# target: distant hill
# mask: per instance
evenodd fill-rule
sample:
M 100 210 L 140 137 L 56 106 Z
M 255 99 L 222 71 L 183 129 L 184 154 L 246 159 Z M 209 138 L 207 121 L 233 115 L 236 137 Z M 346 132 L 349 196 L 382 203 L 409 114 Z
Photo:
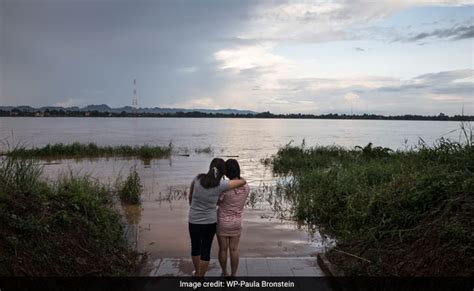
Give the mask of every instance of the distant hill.
M 290 113 L 292 114 L 275 114 L 268 111 L 259 113 L 247 110 L 225 109 L 194 109 L 172 108 L 161 108 L 157 107 L 149 108 L 141 108 L 135 109 L 131 106 L 127 106 L 118 108 L 112 108 L 105 104 L 99 105 L 89 105 L 81 108 L 77 107 L 63 107 L 51 106 L 36 108 L 29 106 L 0 106 L 0 116 L 53 117 L 156 117 L 165 118 L 169 117 L 190 118 L 265 118 L 288 119 L 351 119 L 374 120 L 425 120 L 448 121 L 474 121 L 474 116 L 459 115 L 449 116 L 443 113 L 436 115 L 414 115 L 410 114 L 389 116 L 374 114 L 345 114 L 331 113 L 318 115 L 312 114 Z
M 152 113 L 156 114 L 165 113 L 173 113 L 182 112 L 186 113 L 191 112 L 199 112 L 209 114 L 257 114 L 257 112 L 248 110 L 226 109 L 195 109 L 173 108 L 148 107 L 135 109 L 131 106 L 127 106 L 116 108 L 112 108 L 105 104 L 101 104 L 97 105 L 88 105 L 82 108 L 78 107 L 67 107 L 51 106 L 47 106 L 36 108 L 29 106 L 0 106 L 0 110 L 7 111 L 11 111 L 15 109 L 20 111 L 33 112 L 42 112 L 55 110 L 72 111 L 78 111 L 91 112 L 96 111 L 100 112 L 119 113 L 123 112 L 130 113 Z

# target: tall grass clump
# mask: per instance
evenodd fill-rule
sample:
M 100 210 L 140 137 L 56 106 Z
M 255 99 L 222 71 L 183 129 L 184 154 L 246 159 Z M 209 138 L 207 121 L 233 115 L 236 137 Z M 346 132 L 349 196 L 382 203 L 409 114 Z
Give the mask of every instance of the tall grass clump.
M 474 147 L 471 139 L 461 142 L 440 139 L 434 146 L 428 146 L 422 142 L 419 146 L 405 151 L 393 151 L 385 148 L 369 145 L 352 149 L 333 146 L 319 146 L 313 147 L 285 145 L 269 162 L 275 173 L 291 177 L 285 185 L 284 197 L 292 202 L 294 217 L 320 227 L 321 231 L 335 238 L 337 242 L 336 248 L 328 253 L 328 257 L 336 262 L 350 275 L 441 276 L 472 276 L 474 272 L 474 204 Z
M 40 178 L 42 173 L 42 168 L 37 162 L 32 160 L 11 158 L 7 158 L 0 161 L 0 192 L 6 193 L 10 191 L 18 191 L 27 192 L 37 188 L 41 186 L 41 182 Z
M 103 276 L 130 275 L 136 267 L 136 253 L 130 250 L 124 234 L 124 230 L 119 216 L 113 207 L 109 188 L 88 176 L 78 176 L 71 173 L 61 175 L 57 181 L 48 181 L 42 178 L 42 170 L 38 163 L 28 160 L 9 157 L 0 160 L 0 276 L 82 276 L 86 275 Z
M 64 144 L 60 143 L 54 144 L 48 144 L 43 147 L 32 147 L 34 148 L 20 147 L 14 148 L 5 154 L 8 156 L 26 158 L 80 158 L 103 157 L 136 157 L 144 159 L 161 158 L 170 156 L 172 149 L 171 143 L 168 147 L 154 146 L 149 145 L 135 146 L 122 145 L 112 146 L 99 146 L 94 143 L 83 144 L 76 142 L 71 144 Z
M 120 186 L 118 193 L 120 199 L 123 202 L 131 204 L 136 204 L 140 203 L 140 199 L 143 189 L 139 175 L 134 166 L 130 172 L 125 181 L 122 183 L 119 182 Z

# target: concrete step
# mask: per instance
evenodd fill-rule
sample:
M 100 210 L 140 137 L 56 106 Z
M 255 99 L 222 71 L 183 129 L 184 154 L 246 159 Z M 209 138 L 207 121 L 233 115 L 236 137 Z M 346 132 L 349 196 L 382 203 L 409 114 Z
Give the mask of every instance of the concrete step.
M 325 275 L 318 265 L 316 257 L 268 257 L 264 258 L 240 258 L 237 276 L 262 277 L 269 276 L 274 277 L 290 277 L 297 276 L 320 277 Z M 149 275 L 152 276 L 191 276 L 193 269 L 191 258 L 161 258 L 153 262 L 153 267 Z M 217 259 L 211 259 L 206 276 L 221 276 L 221 269 Z M 230 261 L 228 258 L 228 271 L 230 274 Z

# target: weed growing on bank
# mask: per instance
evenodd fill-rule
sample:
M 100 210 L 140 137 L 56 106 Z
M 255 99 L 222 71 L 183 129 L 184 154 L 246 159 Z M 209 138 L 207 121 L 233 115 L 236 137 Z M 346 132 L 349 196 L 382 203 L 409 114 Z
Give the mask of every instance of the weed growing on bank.
M 111 194 L 108 188 L 88 176 L 76 176 L 71 173 L 63 174 L 55 182 L 47 181 L 41 178 L 42 168 L 36 161 L 7 157 L 0 161 L 0 226 L 0 275 L 11 276 L 121 276 L 131 274 L 136 267 L 137 254 L 129 249 L 119 215 L 113 208 Z
M 474 145 L 471 132 L 463 143 L 441 139 L 433 146 L 428 146 L 422 141 L 418 146 L 406 151 L 396 151 L 371 145 L 350 149 L 334 146 L 320 146 L 312 147 L 288 145 L 281 148 L 275 156 L 264 162 L 272 166 L 274 173 L 290 177 L 284 185 L 283 195 L 291 203 L 294 217 L 320 227 L 321 231 L 337 239 L 337 247 L 328 253 L 328 257 L 343 268 L 348 275 L 433 276 L 472 276 L 474 272 L 474 201 Z

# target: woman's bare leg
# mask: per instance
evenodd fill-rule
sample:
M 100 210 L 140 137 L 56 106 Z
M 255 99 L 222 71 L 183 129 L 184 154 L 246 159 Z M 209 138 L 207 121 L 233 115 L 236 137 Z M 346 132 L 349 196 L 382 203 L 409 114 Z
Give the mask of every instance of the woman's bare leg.
M 218 257 L 221 268 L 224 275 L 224 276 L 228 276 L 227 269 L 227 257 L 228 241 L 228 237 L 218 235 L 219 253 Z
M 200 260 L 199 265 L 199 270 L 198 277 L 204 277 L 208 269 L 209 261 L 206 261 Z
M 230 257 L 231 263 L 231 276 L 235 276 L 236 275 L 239 263 L 239 254 L 238 249 L 240 237 L 240 235 L 232 237 L 229 238 Z
M 199 269 L 200 255 L 198 256 L 192 256 L 192 261 L 195 271 L 196 276 L 200 275 L 199 274 Z

